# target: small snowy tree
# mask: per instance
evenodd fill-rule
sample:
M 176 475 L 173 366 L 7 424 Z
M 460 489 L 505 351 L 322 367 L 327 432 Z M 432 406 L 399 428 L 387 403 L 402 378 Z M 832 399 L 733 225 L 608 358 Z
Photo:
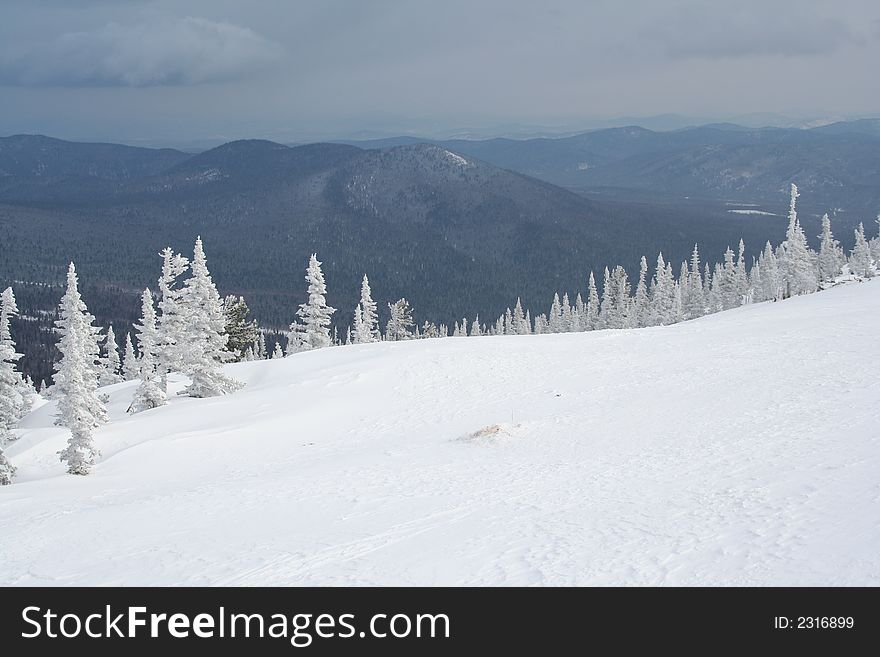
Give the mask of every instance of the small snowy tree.
M 7 288 L 3 293 L 0 305 L 0 448 L 4 441 L 12 440 L 14 436 L 11 431 L 23 415 L 25 404 L 23 395 L 24 387 L 19 373 L 15 370 L 15 366 L 21 355 L 16 353 L 15 344 L 12 338 L 10 328 L 10 318 L 18 312 L 11 288 Z
M 409 340 L 412 337 L 411 330 L 413 326 L 412 311 L 406 299 L 402 298 L 393 304 L 388 305 L 390 314 L 390 318 L 386 326 L 386 340 L 393 341 Z M 445 331 L 441 330 L 441 334 Z
M 742 303 L 739 289 L 737 269 L 733 251 L 728 247 L 724 254 L 724 261 L 714 278 L 716 286 L 716 293 L 721 305 L 721 310 L 726 310 L 738 307 Z
M 267 352 L 265 336 L 260 330 L 255 338 L 252 348 L 255 360 L 266 360 L 269 356 Z
M 846 260 L 845 256 L 839 242 L 833 236 L 829 215 L 825 213 L 822 219 L 822 232 L 820 236 L 821 241 L 818 259 L 819 276 L 821 281 L 826 282 L 833 281 L 841 272 L 842 267 Z
M 855 232 L 855 244 L 850 257 L 849 264 L 851 273 L 862 277 L 869 278 L 874 275 L 873 268 L 873 260 L 869 245 L 866 238 L 863 224 L 861 222 Z
M 738 249 L 738 253 L 734 271 L 735 272 L 734 281 L 735 289 L 737 300 L 737 305 L 743 305 L 748 302 L 750 298 L 749 291 L 749 285 L 747 271 L 745 263 L 745 248 L 744 241 L 740 238 Z
M 530 319 L 529 321 L 524 313 L 520 298 L 518 297 L 513 311 L 512 312 L 512 333 L 519 335 L 526 335 L 531 333 Z
M 599 316 L 599 299 L 594 274 L 592 270 L 589 277 L 588 290 L 588 298 L 586 306 L 586 317 L 583 323 L 585 330 L 593 330 L 598 328 Z
M 336 311 L 326 303 L 326 284 L 321 268 L 321 263 L 317 259 L 316 253 L 311 255 L 305 278 L 308 283 L 308 302 L 301 304 L 297 314 L 300 319 L 299 327 L 291 326 L 291 331 L 304 334 L 304 339 L 300 339 L 301 346 L 308 349 L 315 349 L 331 346 L 332 342 L 330 335 L 331 315 Z
M 280 342 L 276 342 L 272 355 L 272 359 L 279 359 L 284 358 L 284 354 Z
M 159 373 L 162 389 L 167 391 L 167 372 L 184 371 L 184 363 L 188 356 L 188 330 L 186 312 L 183 306 L 183 291 L 179 279 L 188 268 L 189 260 L 180 254 L 175 254 L 169 246 L 159 254 L 163 260 L 162 270 L 158 283 L 159 298 L 157 324 L 157 357 L 156 366 Z
M 122 364 L 122 373 L 124 380 L 129 381 L 138 378 L 139 372 L 139 366 L 138 359 L 135 352 L 130 333 L 127 333 L 125 342 L 123 359 Z
M 563 329 L 563 324 L 562 320 L 563 316 L 562 304 L 560 300 L 558 292 L 553 295 L 554 296 L 548 318 L 549 328 L 549 332 L 554 333 L 560 333 Z
M 787 292 L 786 296 L 791 296 L 811 293 L 816 291 L 818 286 L 818 273 L 813 259 L 814 253 L 810 250 L 803 230 L 797 217 L 796 200 L 799 195 L 797 186 L 792 183 L 789 217 L 789 224 L 786 235 L 786 239 L 780 247 L 782 255 L 780 264 Z
M 684 312 L 687 318 L 696 318 L 705 314 L 706 303 L 704 287 L 700 266 L 700 257 L 697 244 L 695 244 L 691 257 L 689 270 L 687 280 L 687 291 L 684 297 Z
M 109 325 L 104 342 L 104 354 L 100 359 L 100 369 L 99 384 L 103 386 L 121 382 L 123 378 L 120 373 L 121 363 L 114 331 L 112 325 Z
M 359 316 L 356 312 L 355 323 L 355 330 L 354 339 L 356 343 L 360 343 L 375 342 L 381 340 L 381 333 L 378 325 L 377 304 L 373 300 L 371 296 L 371 291 L 368 279 L 365 273 L 362 281 L 360 302 L 359 307 Z
M 98 394 L 98 383 L 94 372 L 99 353 L 99 346 L 92 323 L 93 317 L 80 297 L 74 264 L 70 263 L 67 276 L 67 290 L 60 303 L 59 312 L 60 319 L 55 322 L 61 337 L 58 346 L 62 359 L 56 364 L 54 377 L 58 404 L 57 424 L 67 427 L 71 433 L 66 448 L 58 452 L 60 459 L 67 464 L 69 474 L 87 475 L 100 453 L 94 444 L 92 430 L 106 420 L 106 410 Z
M 248 349 L 252 349 L 260 337 L 260 332 L 256 320 L 250 318 L 250 310 L 242 296 L 230 295 L 223 298 L 223 312 L 225 319 L 225 332 L 227 336 L 227 349 L 233 356 L 232 360 L 239 361 L 243 359 Z M 258 352 L 254 351 L 252 356 L 256 357 Z
M 5 454 L 2 446 L 7 442 L 5 434 L 6 429 L 0 426 L 0 486 L 11 484 L 16 470 L 14 466 L 10 463 Z
M 362 307 L 360 303 L 358 303 L 354 312 L 354 329 L 352 335 L 352 339 L 356 345 L 358 344 L 371 341 L 371 335 L 365 328 L 365 323 L 363 317 Z
M 139 384 L 135 391 L 132 403 L 128 409 L 129 414 L 158 407 L 166 403 L 166 395 L 165 388 L 162 384 L 162 375 L 159 369 L 159 357 L 160 345 L 155 311 L 153 305 L 153 298 L 148 288 L 142 294 L 142 315 L 140 323 L 133 326 L 137 335 L 140 357 L 137 362 Z
M 648 267 L 646 258 L 643 255 L 640 262 L 640 268 L 639 277 L 632 303 L 632 315 L 630 319 L 632 327 L 642 327 L 646 325 L 648 319 L 649 301 L 646 282 Z
M 662 254 L 658 254 L 656 268 L 650 290 L 650 302 L 648 316 L 648 325 L 652 326 L 669 324 L 674 322 L 675 291 L 674 286 L 675 282 L 671 267 L 667 266 Z
M 783 284 L 782 275 L 779 269 L 778 259 L 771 244 L 768 240 L 759 260 L 759 264 L 761 269 L 761 277 L 763 285 L 763 297 L 767 300 L 775 301 L 781 299 L 783 295 Z
M 226 320 L 219 295 L 208 270 L 201 238 L 197 237 L 195 244 L 190 277 L 184 284 L 181 297 L 186 323 L 186 347 L 182 370 L 192 380 L 182 393 L 191 397 L 209 397 L 227 394 L 241 388 L 242 384 L 224 375 L 221 365 L 233 358 L 227 348 Z

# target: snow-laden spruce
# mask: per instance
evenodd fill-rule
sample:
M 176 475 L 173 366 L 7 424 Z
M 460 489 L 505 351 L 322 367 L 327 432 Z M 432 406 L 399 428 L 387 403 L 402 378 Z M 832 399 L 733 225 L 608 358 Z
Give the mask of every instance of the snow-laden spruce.
M 24 414 L 26 405 L 26 397 L 20 374 L 14 369 L 22 354 L 17 353 L 11 333 L 11 318 L 18 314 L 18 310 L 12 288 L 6 288 L 0 298 L 0 447 L 14 438 L 12 430 Z
M 359 344 L 380 341 L 382 336 L 378 325 L 377 304 L 373 299 L 367 275 L 365 274 L 362 281 L 360 301 L 355 310 L 354 325 L 352 336 L 353 342 Z
M 10 484 L 15 474 L 16 469 L 9 461 L 4 452 L 2 443 L 0 443 L 0 486 Z M 0 439 L 3 439 L 4 428 L 0 428 Z
M 412 314 L 412 310 L 405 298 L 402 298 L 393 304 L 388 304 L 390 316 L 386 326 L 386 340 L 391 341 L 398 341 L 411 339 L 413 337 L 412 332 L 413 323 Z
M 58 347 L 61 357 L 55 368 L 54 378 L 58 403 L 57 425 L 63 426 L 70 430 L 67 447 L 58 453 L 61 460 L 66 463 L 70 474 L 87 475 L 100 453 L 94 443 L 91 431 L 107 420 L 106 410 L 98 392 L 97 372 L 96 368 L 99 357 L 99 346 L 97 332 L 92 323 L 94 318 L 89 312 L 79 293 L 77 277 L 74 264 L 70 263 L 67 276 L 67 288 L 59 306 L 59 319 L 55 323 L 60 336 Z
M 834 237 L 832 232 L 831 223 L 829 215 L 825 213 L 822 219 L 822 232 L 820 236 L 820 250 L 818 256 L 818 260 L 819 280 L 824 283 L 830 282 L 840 275 L 844 264 L 846 264 L 846 257 L 839 243 Z
M 138 359 L 134 349 L 131 334 L 127 332 L 125 342 L 123 359 L 122 364 L 122 375 L 125 381 L 133 380 L 138 377 L 139 369 Z
M 0 423 L 11 429 L 26 413 L 30 411 L 37 396 L 36 390 L 30 379 L 14 368 L 23 354 L 17 352 L 16 345 L 11 332 L 11 319 L 19 313 L 12 287 L 8 287 L 0 295 L 0 343 L 4 348 L 3 355 L 0 359 L 0 369 L 4 383 L 0 385 L 0 399 Z
M 864 227 L 861 222 L 855 232 L 855 243 L 850 260 L 850 271 L 857 276 L 868 277 L 873 277 L 874 265 L 871 250 L 865 235 Z
M 183 289 L 180 278 L 187 270 L 189 265 L 188 259 L 179 253 L 175 253 L 169 246 L 159 253 L 163 260 L 160 278 L 158 280 L 159 301 L 156 328 L 156 343 L 157 355 L 156 366 L 159 372 L 162 390 L 167 393 L 167 373 L 175 371 L 182 371 L 189 354 L 187 350 L 189 319 L 183 306 Z
M 16 346 L 11 333 L 11 318 L 19 314 L 12 287 L 4 289 L 0 297 L 0 485 L 10 484 L 16 471 L 4 453 L 4 447 L 18 438 L 13 430 L 21 418 L 30 408 L 33 391 L 15 368 L 22 354 L 16 352 Z
M 114 331 L 112 325 L 107 328 L 107 333 L 104 339 L 104 353 L 100 360 L 100 369 L 99 384 L 102 386 L 110 385 L 124 380 L 121 374 L 121 360 L 118 351 L 118 347 Z
M 256 321 L 250 317 L 250 310 L 243 296 L 229 295 L 223 299 L 223 311 L 225 319 L 225 331 L 227 335 L 227 349 L 233 356 L 234 361 L 261 359 L 266 356 L 261 354 L 260 344 L 261 340 L 259 329 Z
M 291 324 L 290 329 L 292 333 L 289 353 L 295 353 L 299 351 L 328 347 L 332 344 L 330 328 L 332 314 L 337 310 L 326 303 L 326 283 L 316 254 L 312 254 L 306 272 L 305 279 L 308 283 L 308 301 L 300 305 L 296 313 L 299 319 Z
M 799 195 L 797 186 L 792 182 L 789 216 L 789 224 L 786 235 L 786 239 L 780 246 L 782 267 L 785 274 L 785 280 L 787 288 L 787 296 L 793 296 L 815 292 L 818 287 L 818 277 L 814 260 L 814 254 L 809 247 L 803 230 L 797 217 L 796 202 Z
M 227 348 L 226 319 L 224 315 L 222 302 L 208 270 L 201 237 L 195 241 L 190 277 L 184 283 L 180 297 L 180 307 L 186 328 L 184 338 L 177 345 L 182 359 L 180 371 L 189 376 L 190 382 L 182 393 L 191 397 L 209 397 L 227 394 L 239 389 L 243 385 L 222 373 L 222 364 L 234 358 Z
M 139 383 L 127 412 L 135 413 L 165 405 L 167 396 L 159 363 L 161 346 L 157 328 L 157 324 L 152 295 L 149 289 L 145 289 L 142 294 L 142 314 L 140 322 L 134 325 L 134 329 L 137 336 L 140 354 L 137 364 L 137 376 Z M 126 362 L 130 361 L 127 355 Z

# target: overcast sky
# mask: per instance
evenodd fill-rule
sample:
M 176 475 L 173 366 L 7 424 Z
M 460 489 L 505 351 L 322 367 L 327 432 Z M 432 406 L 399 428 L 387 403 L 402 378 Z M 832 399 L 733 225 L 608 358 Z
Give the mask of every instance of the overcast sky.
M 675 114 L 715 120 L 755 113 L 774 113 L 795 117 L 880 116 L 880 3 L 875 0 L 797 1 L 782 0 L 689 2 L 645 0 L 247 0 L 3 0 L 0 27 L 0 135 L 35 132 L 76 139 L 104 139 L 138 143 L 180 143 L 262 136 L 285 141 L 407 132 L 440 136 L 471 128 L 483 134 L 517 132 L 517 126 L 588 127 L 597 119 Z

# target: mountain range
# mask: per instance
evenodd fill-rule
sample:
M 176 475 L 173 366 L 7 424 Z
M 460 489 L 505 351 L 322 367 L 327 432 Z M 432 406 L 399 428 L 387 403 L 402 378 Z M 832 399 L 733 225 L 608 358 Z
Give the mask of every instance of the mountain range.
M 810 208 L 875 214 L 880 207 L 880 119 L 865 119 L 825 125 L 809 129 L 787 128 L 749 128 L 733 124 L 713 124 L 661 132 L 634 126 L 597 130 L 560 138 L 465 140 L 431 141 L 453 151 L 596 197 L 667 199 L 690 197 L 752 203 L 768 203 L 777 208 L 783 207 L 789 183 L 796 179 Z M 365 147 L 378 148 L 429 141 L 410 137 L 350 143 Z
M 284 328 L 306 296 L 303 276 L 309 255 L 315 251 L 323 262 L 337 327 L 344 333 L 358 299 L 360 278 L 367 273 L 380 306 L 404 296 L 413 304 L 417 321 L 454 322 L 463 316 L 493 319 L 520 296 L 525 306 L 542 313 L 555 292 L 585 290 L 588 274 L 619 263 L 635 274 L 642 254 L 653 264 L 659 250 L 674 263 L 683 261 L 698 241 L 705 258 L 714 261 L 742 237 L 753 254 L 769 239 L 778 244 L 785 234 L 788 183 L 795 180 L 802 189 L 802 217 L 810 238 L 818 234 L 818 213 L 839 207 L 835 225 L 845 245 L 857 220 L 870 220 L 880 203 L 880 142 L 875 121 L 813 130 L 755 130 L 726 125 L 663 133 L 634 128 L 602 130 L 560 139 L 429 142 L 409 139 L 354 144 L 322 143 L 291 147 L 263 140 L 238 140 L 198 154 L 109 144 L 84 144 L 29 134 L 0 139 L 0 285 L 13 284 L 25 315 L 18 327 L 30 346 L 23 363 L 38 378 L 48 377 L 54 338 L 48 330 L 68 261 L 76 261 L 87 303 L 100 322 L 125 331 L 138 312 L 137 293 L 157 281 L 160 249 L 167 245 L 186 254 L 198 234 L 204 238 L 211 269 L 221 293 L 243 294 L 263 326 Z M 761 175 L 720 176 L 739 157 Z M 731 214 L 743 206 L 772 214 Z

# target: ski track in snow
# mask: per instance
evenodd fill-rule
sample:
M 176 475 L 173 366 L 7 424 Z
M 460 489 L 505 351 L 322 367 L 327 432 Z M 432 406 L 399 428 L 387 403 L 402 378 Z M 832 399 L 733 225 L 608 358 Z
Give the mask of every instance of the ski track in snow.
M 203 400 L 173 398 L 169 406 L 127 417 L 132 382 L 109 387 L 111 422 L 94 433 L 104 455 L 89 477 L 69 477 L 55 454 L 66 442 L 65 431 L 51 425 L 54 403 L 46 403 L 24 419 L 20 439 L 6 450 L 19 470 L 15 485 L 0 488 L 0 585 L 880 585 L 880 342 L 880 282 L 873 280 L 779 303 L 758 304 L 670 327 L 557 335 L 460 338 L 353 346 L 299 354 L 283 360 L 231 365 L 228 371 L 249 385 L 233 396 Z M 479 439 L 471 434 L 494 424 L 499 430 Z

